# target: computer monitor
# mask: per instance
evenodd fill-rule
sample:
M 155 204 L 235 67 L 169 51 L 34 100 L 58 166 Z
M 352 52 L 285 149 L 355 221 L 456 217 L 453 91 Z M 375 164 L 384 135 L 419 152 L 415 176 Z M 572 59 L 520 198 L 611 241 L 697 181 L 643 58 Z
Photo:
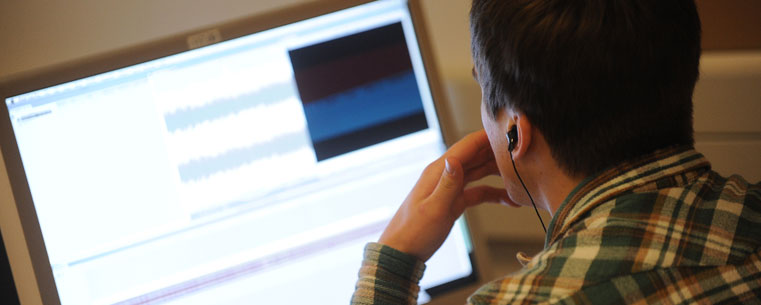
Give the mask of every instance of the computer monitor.
M 3 83 L 1 115 L 2 151 L 43 304 L 340 304 L 348 301 L 355 285 L 365 243 L 375 241 L 426 165 L 446 150 L 437 80 L 422 29 L 418 3 L 401 0 L 374 1 L 322 1 L 238 21 L 15 78 Z M 424 302 L 445 291 L 477 280 L 470 234 L 464 218 L 459 220 L 439 251 L 429 260 L 420 300 Z

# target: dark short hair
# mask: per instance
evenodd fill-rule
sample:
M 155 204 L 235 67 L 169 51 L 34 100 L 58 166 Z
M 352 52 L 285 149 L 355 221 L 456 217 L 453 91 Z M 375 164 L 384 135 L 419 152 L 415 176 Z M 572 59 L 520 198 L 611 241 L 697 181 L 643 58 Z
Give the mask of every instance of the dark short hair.
M 697 79 L 700 54 L 700 22 L 694 0 L 473 0 L 471 14 L 472 53 L 481 84 L 487 109 L 493 117 L 503 108 L 513 109 L 526 115 L 546 139 L 554 158 L 566 172 L 572 175 L 590 175 L 617 164 L 669 146 L 693 145 L 692 96 Z

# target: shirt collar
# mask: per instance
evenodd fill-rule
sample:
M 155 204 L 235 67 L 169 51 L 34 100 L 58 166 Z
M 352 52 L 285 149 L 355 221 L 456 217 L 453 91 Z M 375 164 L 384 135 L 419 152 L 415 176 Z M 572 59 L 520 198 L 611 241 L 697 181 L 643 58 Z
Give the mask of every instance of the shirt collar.
M 685 174 L 696 175 L 703 170 L 710 170 L 710 164 L 704 156 L 690 147 L 681 146 L 660 150 L 632 161 L 626 162 L 585 179 L 571 192 L 560 206 L 550 223 L 545 242 L 545 248 L 557 241 L 574 224 L 580 220 L 582 215 L 599 205 L 626 192 L 657 187 L 652 182 L 659 181 L 664 178 Z

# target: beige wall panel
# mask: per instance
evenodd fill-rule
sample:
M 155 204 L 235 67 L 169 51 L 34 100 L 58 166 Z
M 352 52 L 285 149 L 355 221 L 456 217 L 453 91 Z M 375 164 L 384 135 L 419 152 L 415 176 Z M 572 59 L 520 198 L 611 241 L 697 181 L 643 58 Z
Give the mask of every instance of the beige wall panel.
M 761 132 L 761 50 L 755 51 L 733 52 L 705 52 L 702 57 L 700 69 L 702 73 L 695 90 L 694 101 L 694 126 L 696 132 L 746 132 Z
M 757 49 L 761 48 L 761 5 L 761 1 L 757 0 L 696 0 L 702 24 L 703 34 L 703 48 L 707 50 L 726 49 Z
M 454 76 L 446 79 L 443 83 L 449 102 L 449 111 L 452 115 L 453 119 L 451 123 L 457 132 L 458 138 L 463 136 L 471 132 L 482 129 L 482 125 L 480 113 L 481 95 L 481 89 L 477 82 L 470 76 Z
M 515 208 L 493 204 L 478 206 L 472 212 L 477 219 L 476 224 L 486 236 L 487 240 L 498 241 L 506 241 L 536 242 L 543 243 L 545 239 L 545 234 L 533 208 L 529 207 Z M 544 211 L 539 211 L 546 226 L 549 226 L 552 217 Z
M 738 140 L 716 141 L 702 141 L 698 140 L 696 143 L 696 149 L 705 155 L 712 164 L 712 168 L 724 176 L 728 176 L 734 174 L 738 174 L 742 176 L 751 183 L 756 183 L 761 182 L 761 134 L 759 134 L 756 140 Z

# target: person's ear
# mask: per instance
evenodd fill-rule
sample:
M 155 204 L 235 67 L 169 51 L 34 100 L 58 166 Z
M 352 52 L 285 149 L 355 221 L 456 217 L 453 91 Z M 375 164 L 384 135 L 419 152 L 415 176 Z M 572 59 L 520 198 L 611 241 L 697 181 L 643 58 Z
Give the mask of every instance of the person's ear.
M 506 137 L 507 139 L 508 150 L 514 159 L 518 159 L 525 154 L 531 144 L 532 134 L 532 126 L 528 119 L 523 115 L 519 114 L 515 114 L 508 122 Z
M 506 135 L 506 138 L 508 142 L 508 150 L 511 154 L 517 144 L 518 135 L 517 134 L 517 127 L 514 123 L 512 126 L 508 127 L 508 131 Z

